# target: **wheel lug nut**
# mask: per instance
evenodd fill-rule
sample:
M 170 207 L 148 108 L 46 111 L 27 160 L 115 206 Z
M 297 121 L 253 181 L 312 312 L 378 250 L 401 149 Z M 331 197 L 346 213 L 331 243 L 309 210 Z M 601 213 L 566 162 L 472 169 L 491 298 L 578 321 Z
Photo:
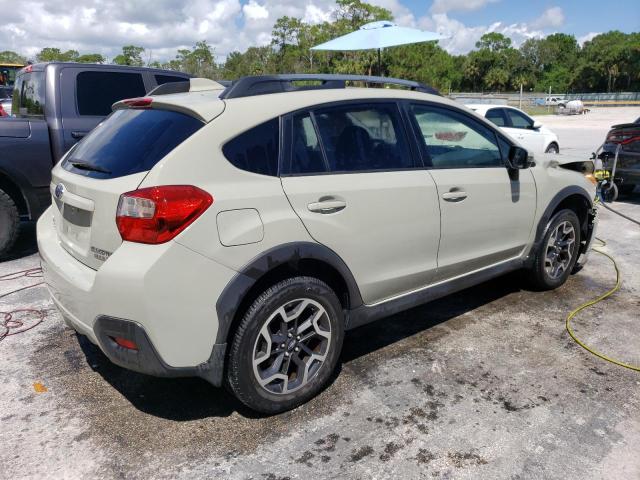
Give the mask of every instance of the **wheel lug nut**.
M 285 348 L 286 345 L 283 343 L 280 345 L 280 348 Z
M 300 350 L 299 347 L 295 347 L 294 350 L 296 352 L 298 352 Z
M 296 340 L 300 340 L 301 338 L 301 337 L 299 334 L 296 338 Z
M 288 338 L 292 338 L 293 334 L 292 336 L 292 333 L 288 333 Z
M 285 352 L 284 356 L 285 354 L 285 357 L 287 357 L 289 356 L 289 352 Z

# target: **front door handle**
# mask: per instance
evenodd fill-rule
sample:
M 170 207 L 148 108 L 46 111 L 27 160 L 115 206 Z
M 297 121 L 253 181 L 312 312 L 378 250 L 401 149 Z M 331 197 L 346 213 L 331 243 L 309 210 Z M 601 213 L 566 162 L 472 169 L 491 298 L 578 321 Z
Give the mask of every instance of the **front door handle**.
M 71 134 L 72 138 L 77 139 L 83 138 L 86 134 L 88 132 L 80 131 L 72 131 Z
M 454 202 L 458 202 L 463 200 L 467 198 L 467 194 L 465 191 L 459 190 L 452 190 L 444 193 L 443 192 L 442 197 L 445 201 Z
M 331 199 L 315 202 L 308 204 L 308 210 L 315 213 L 329 214 L 338 212 L 342 210 L 346 207 L 346 202 L 342 200 Z

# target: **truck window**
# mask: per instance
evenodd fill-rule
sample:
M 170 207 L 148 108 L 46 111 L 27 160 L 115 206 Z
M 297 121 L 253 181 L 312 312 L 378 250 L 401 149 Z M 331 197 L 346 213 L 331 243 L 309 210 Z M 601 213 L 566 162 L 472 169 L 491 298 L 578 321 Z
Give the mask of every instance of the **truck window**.
M 79 115 L 98 116 L 106 116 L 110 114 L 112 104 L 121 99 L 144 96 L 146 92 L 141 73 L 84 71 L 78 74 L 76 78 L 77 104 Z
M 12 103 L 12 113 L 18 117 L 44 117 L 45 95 L 45 91 L 44 72 L 31 72 L 20 75 L 16 81 Z
M 155 74 L 157 75 L 154 75 L 157 85 L 161 85 L 166 83 L 177 82 L 182 82 L 189 81 L 189 79 L 188 78 L 171 75 Z

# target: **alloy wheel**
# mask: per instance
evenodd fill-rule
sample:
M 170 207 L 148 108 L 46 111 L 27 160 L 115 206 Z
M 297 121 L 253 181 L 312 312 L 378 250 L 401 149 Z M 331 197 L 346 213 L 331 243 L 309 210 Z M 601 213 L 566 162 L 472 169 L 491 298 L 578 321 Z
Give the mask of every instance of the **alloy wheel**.
M 261 328 L 254 345 L 252 358 L 254 375 L 261 387 L 273 394 L 287 394 L 295 391 L 307 384 L 315 377 L 325 361 L 332 341 L 331 323 L 326 309 L 317 301 L 307 298 L 302 298 L 286 302 L 270 315 Z
M 569 267 L 571 263 L 575 250 L 576 233 L 572 223 L 568 221 L 564 221 L 555 227 L 547 243 L 545 262 L 545 270 L 551 279 L 559 279 Z

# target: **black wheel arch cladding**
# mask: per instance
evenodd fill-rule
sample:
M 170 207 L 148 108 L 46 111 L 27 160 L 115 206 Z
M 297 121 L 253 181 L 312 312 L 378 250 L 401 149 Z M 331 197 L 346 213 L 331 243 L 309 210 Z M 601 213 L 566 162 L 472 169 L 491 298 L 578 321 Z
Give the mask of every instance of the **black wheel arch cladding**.
M 216 302 L 216 308 L 218 319 L 218 331 L 215 343 L 222 343 L 226 342 L 233 323 L 237 320 L 237 314 L 246 304 L 247 297 L 258 283 L 272 272 L 282 269 L 304 275 L 313 276 L 313 274 L 305 271 L 305 266 L 309 261 L 316 265 L 324 265 L 333 273 L 337 273 L 339 282 L 345 287 L 348 298 L 346 306 L 351 310 L 363 304 L 362 298 L 353 274 L 337 253 L 323 245 L 311 242 L 292 242 L 272 248 L 262 253 L 249 262 L 242 270 L 238 272 L 225 288 Z M 335 292 L 339 299 L 342 292 Z
M 556 194 L 549 203 L 541 216 L 536 229 L 535 240 L 529 251 L 526 262 L 530 264 L 534 261 L 535 254 L 546 233 L 554 213 L 565 203 L 574 199 L 585 202 L 588 210 L 593 209 L 593 200 L 585 188 L 575 185 L 565 187 Z M 584 224 L 584 220 L 588 220 L 588 212 L 585 212 L 584 219 L 579 212 L 575 212 L 581 223 L 581 240 L 588 240 L 587 236 L 592 233 L 584 230 L 589 226 Z M 572 209 L 568 205 L 566 208 Z

